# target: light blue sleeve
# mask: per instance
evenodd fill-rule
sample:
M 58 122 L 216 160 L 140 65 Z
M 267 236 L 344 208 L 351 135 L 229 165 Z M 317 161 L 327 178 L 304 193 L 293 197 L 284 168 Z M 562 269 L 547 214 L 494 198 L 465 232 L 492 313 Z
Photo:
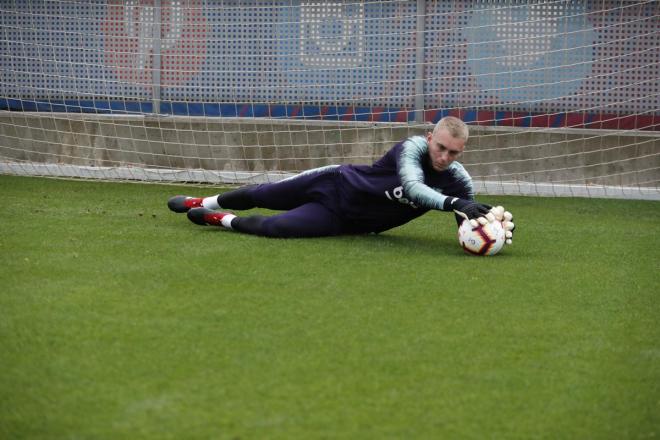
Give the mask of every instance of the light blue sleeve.
M 460 196 L 460 197 L 465 199 L 474 200 L 475 194 L 471 176 L 459 162 L 455 161 L 448 168 L 453 174 L 456 179 L 462 183 L 465 194 Z
M 415 136 L 408 139 L 403 143 L 398 169 L 399 177 L 403 187 L 404 192 L 409 199 L 419 206 L 438 210 L 442 210 L 447 196 L 429 186 L 424 183 L 424 174 L 421 163 L 423 158 L 428 152 L 428 141 L 423 137 L 419 136 Z

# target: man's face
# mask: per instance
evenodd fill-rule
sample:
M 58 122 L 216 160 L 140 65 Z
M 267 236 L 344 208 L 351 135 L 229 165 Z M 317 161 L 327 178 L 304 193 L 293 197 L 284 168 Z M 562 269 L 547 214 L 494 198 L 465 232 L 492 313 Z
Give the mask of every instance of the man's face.
M 432 166 L 437 171 L 444 171 L 455 160 L 461 155 L 465 147 L 465 141 L 461 139 L 452 137 L 446 129 L 440 129 L 434 134 L 430 132 L 427 135 L 427 139 L 429 146 L 429 154 Z

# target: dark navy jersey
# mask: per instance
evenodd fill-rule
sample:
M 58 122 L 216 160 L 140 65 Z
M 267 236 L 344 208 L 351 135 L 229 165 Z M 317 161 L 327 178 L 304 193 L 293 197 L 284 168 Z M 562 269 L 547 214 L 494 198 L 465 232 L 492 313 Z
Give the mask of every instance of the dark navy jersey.
M 403 224 L 433 209 L 442 210 L 447 196 L 473 200 L 474 195 L 471 178 L 462 165 L 454 161 L 446 170 L 439 172 L 432 168 L 428 152 L 428 143 L 425 137 L 414 136 L 397 144 L 372 165 L 343 165 L 336 167 L 339 174 L 338 186 L 340 209 L 343 217 L 350 223 L 355 225 L 355 232 L 380 232 Z

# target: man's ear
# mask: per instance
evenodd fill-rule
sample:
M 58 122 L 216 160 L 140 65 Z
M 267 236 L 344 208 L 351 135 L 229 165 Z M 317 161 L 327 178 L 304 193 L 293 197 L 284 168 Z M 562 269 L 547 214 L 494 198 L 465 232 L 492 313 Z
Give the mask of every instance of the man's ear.
M 427 141 L 429 141 L 429 143 L 432 137 L 432 132 L 430 131 L 428 131 L 426 135 Z

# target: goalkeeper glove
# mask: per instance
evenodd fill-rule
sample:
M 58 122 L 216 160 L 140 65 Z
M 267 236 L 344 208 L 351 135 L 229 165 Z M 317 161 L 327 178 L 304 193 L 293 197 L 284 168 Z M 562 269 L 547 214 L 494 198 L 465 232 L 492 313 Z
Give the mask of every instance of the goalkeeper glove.
M 472 220 L 486 215 L 492 208 L 490 205 L 484 204 L 471 200 L 456 198 L 447 198 L 444 203 L 443 210 L 448 211 L 453 210 L 454 212 L 467 220 Z
M 513 222 L 513 217 L 511 213 L 507 211 L 506 212 L 502 206 L 498 206 L 491 209 L 490 213 L 486 216 L 490 222 L 490 217 L 494 217 L 495 220 L 501 221 L 505 231 L 506 244 L 512 244 L 513 233 L 515 229 L 515 225 Z

